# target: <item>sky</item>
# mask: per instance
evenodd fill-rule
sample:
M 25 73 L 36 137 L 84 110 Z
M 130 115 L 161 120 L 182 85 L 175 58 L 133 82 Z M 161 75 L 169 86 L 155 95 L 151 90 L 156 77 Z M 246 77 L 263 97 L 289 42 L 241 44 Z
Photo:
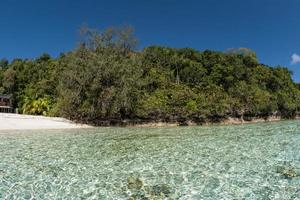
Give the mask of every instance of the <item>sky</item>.
M 35 58 L 44 53 L 48 53 L 56 58 L 60 53 L 72 50 L 79 43 L 79 27 L 87 26 L 101 30 L 111 26 L 131 25 L 135 30 L 136 35 L 139 39 L 139 49 L 151 45 L 161 45 L 171 47 L 190 47 L 201 51 L 207 49 L 221 51 L 231 48 L 237 48 L 244 47 L 252 49 L 256 52 L 261 63 L 273 66 L 281 65 L 287 67 L 294 72 L 293 78 L 296 82 L 300 82 L 300 28 L 299 24 L 300 14 L 300 0 L 165 0 L 83 0 L 2 0 L 0 6 L 0 58 L 6 58 L 10 60 L 14 58 Z

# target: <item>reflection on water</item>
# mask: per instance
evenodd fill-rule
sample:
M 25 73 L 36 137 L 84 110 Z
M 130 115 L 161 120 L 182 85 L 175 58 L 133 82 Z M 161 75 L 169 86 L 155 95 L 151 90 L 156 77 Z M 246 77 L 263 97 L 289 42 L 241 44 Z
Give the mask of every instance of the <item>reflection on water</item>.
M 250 125 L 202 127 L 154 128 L 101 128 L 97 129 L 32 132 L 10 132 L 0 134 L 0 199 L 281 199 L 300 199 L 300 121 L 287 121 L 285 122 Z

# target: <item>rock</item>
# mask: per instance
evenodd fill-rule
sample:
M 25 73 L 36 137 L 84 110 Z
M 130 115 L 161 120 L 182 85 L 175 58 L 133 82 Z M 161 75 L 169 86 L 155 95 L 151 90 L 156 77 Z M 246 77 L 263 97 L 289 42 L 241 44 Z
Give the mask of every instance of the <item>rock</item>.
M 127 180 L 127 186 L 129 190 L 139 190 L 143 187 L 143 183 L 142 180 L 138 179 L 140 178 L 132 177 L 128 177 Z
M 300 176 L 299 170 L 298 170 L 291 166 L 281 166 L 277 167 L 277 168 L 276 172 L 281 174 L 284 178 L 289 179 L 290 179 Z
M 127 178 L 127 187 L 125 186 L 129 193 L 127 193 L 128 195 L 128 199 L 131 200 L 160 200 L 168 198 L 170 198 L 172 194 L 172 187 L 166 184 L 152 185 L 154 186 L 148 185 L 144 185 L 143 181 L 137 177 L 131 176 Z M 125 189 L 124 187 L 123 190 Z
M 169 197 L 172 193 L 172 189 L 169 185 L 165 184 L 161 184 L 163 185 L 155 185 L 151 187 L 151 195 L 159 197 Z

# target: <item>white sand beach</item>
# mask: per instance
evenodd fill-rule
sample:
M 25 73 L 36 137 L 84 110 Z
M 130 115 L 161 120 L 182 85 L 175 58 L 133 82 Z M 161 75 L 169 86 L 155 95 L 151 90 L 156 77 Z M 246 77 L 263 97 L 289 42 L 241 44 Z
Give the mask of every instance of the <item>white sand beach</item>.
M 73 123 L 73 122 L 63 118 L 49 117 L 38 116 L 24 115 L 14 114 L 0 113 L 0 130 L 26 130 L 47 129 L 63 129 L 84 128 L 90 128 L 91 126 Z

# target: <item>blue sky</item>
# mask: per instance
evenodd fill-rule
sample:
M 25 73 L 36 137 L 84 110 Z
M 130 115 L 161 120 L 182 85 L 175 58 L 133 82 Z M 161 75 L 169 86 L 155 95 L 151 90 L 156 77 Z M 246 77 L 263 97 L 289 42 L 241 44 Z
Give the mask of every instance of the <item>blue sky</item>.
M 247 47 L 256 51 L 260 62 L 273 66 L 282 65 L 287 67 L 294 71 L 294 79 L 300 83 L 300 28 L 299 24 L 300 14 L 300 0 L 294 0 L 183 0 L 111 0 L 107 1 L 95 0 L 2 0 L 0 6 L 0 57 L 11 58 L 34 58 L 45 52 L 55 56 L 62 52 L 68 51 L 75 47 L 79 39 L 78 29 L 85 24 L 91 27 L 102 29 L 107 27 L 128 24 L 133 26 L 140 41 L 139 49 L 152 44 L 174 47 L 190 47 L 200 50 L 209 49 L 223 51 L 229 48 Z

